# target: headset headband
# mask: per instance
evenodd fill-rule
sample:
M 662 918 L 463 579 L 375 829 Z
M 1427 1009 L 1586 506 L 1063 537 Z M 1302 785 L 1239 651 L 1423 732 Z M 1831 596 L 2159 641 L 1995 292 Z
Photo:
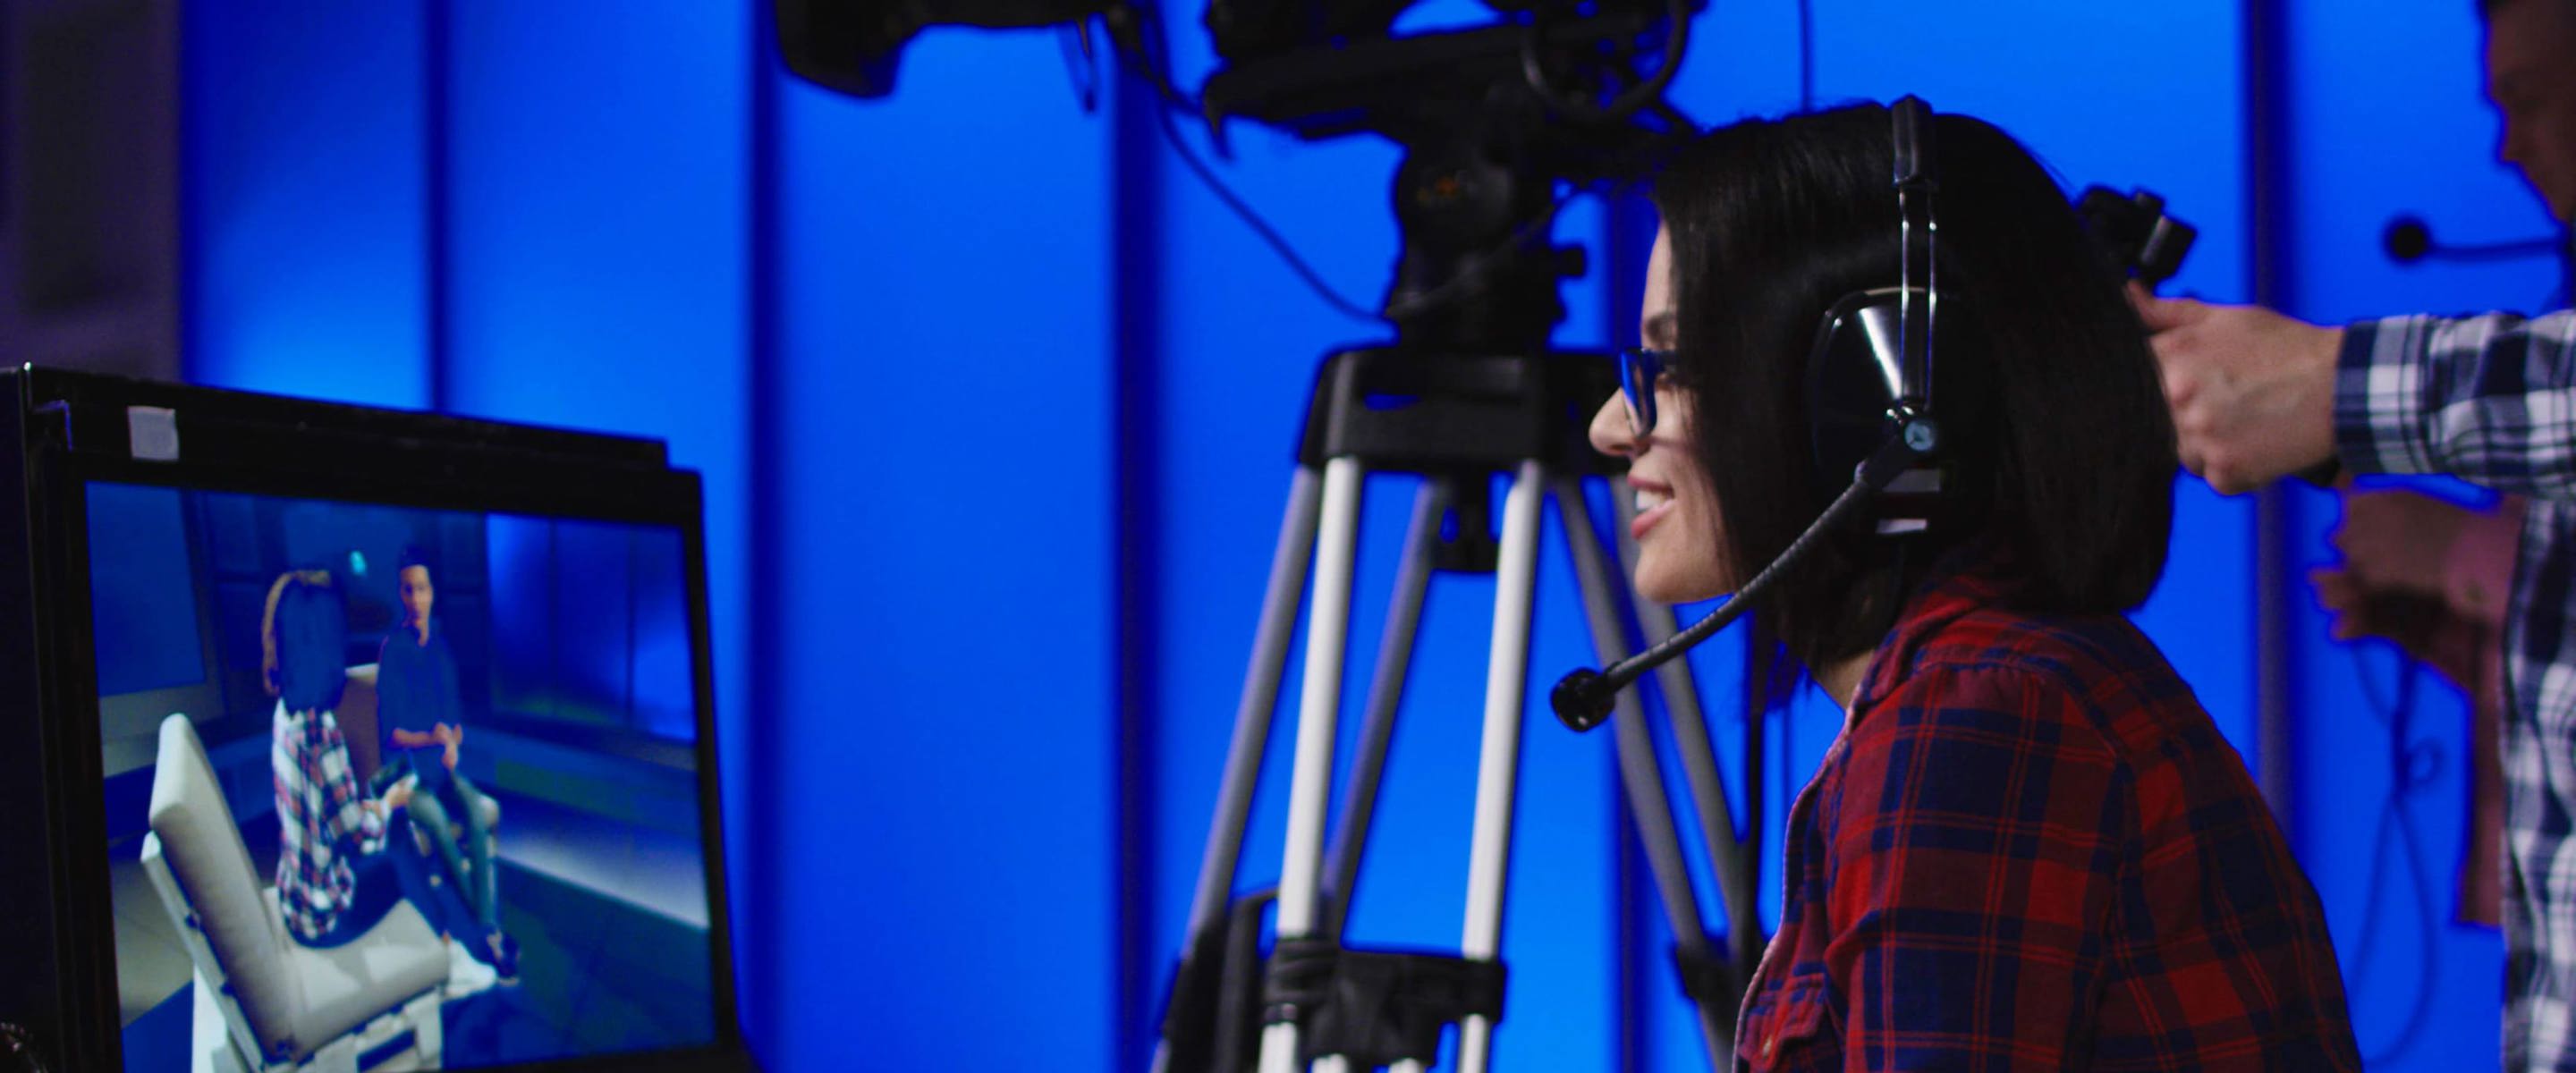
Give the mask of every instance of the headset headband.
M 1891 107 L 1894 126 L 1894 183 L 1901 216 L 1900 242 L 1899 353 L 1903 391 L 1898 406 L 1918 415 L 1929 411 L 1932 403 L 1932 350 L 1938 301 L 1935 249 L 1937 234 L 1932 205 L 1937 188 L 1932 112 L 1920 97 L 1906 95 Z

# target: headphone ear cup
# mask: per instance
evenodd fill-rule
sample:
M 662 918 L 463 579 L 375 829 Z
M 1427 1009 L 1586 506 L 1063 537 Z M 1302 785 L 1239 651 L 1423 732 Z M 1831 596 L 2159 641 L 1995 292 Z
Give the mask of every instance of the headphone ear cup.
M 1849 486 L 1859 465 L 1898 432 L 1890 413 L 1901 397 L 1898 333 L 1900 306 L 1897 287 L 1850 293 L 1833 305 L 1820 324 L 1806 364 L 1806 395 L 1813 459 L 1812 481 L 1820 503 L 1832 500 Z

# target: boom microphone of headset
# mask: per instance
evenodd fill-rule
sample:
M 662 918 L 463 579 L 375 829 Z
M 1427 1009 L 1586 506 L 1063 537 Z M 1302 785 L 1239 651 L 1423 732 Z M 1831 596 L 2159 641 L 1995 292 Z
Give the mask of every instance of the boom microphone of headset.
M 1646 673 L 1687 651 L 1741 616 L 1788 567 L 1803 557 L 1817 541 L 1850 519 L 1878 493 L 1938 447 L 1938 432 L 1929 420 L 1914 419 L 1860 465 L 1852 483 L 1787 548 L 1716 611 L 1651 648 L 1599 670 L 1580 669 L 1566 675 L 1552 688 L 1549 703 L 1561 722 L 1578 732 L 1595 728 L 1612 713 L 1617 692 Z
M 2390 219 L 2383 232 L 2383 248 L 2390 258 L 2401 264 L 2411 264 L 2426 257 L 2456 261 L 2499 261 L 2549 255 L 2561 252 L 2565 239 L 2556 236 L 2503 242 L 2468 244 L 2450 244 L 2437 241 L 2423 218 L 2410 214 L 2401 214 Z

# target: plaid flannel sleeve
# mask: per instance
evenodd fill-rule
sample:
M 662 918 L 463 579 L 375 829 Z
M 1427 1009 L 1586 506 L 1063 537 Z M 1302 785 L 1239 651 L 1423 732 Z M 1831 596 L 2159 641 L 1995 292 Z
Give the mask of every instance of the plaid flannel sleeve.
M 382 851 L 385 839 L 383 816 L 367 806 L 364 791 L 355 778 L 346 741 L 335 720 L 317 715 L 311 778 L 323 788 L 328 804 L 329 833 L 335 843 L 345 839 L 360 855 Z
M 2501 312 L 2461 318 L 2406 316 L 2349 325 L 2339 357 L 2334 411 L 2338 454 L 2346 465 L 2360 473 L 2447 473 L 2488 487 L 2565 501 L 2576 500 L 2576 311 L 2561 311 L 2533 319 Z
M 2062 1068 L 2091 1034 L 2092 998 L 2106 968 L 2100 931 L 2117 898 L 2125 780 L 2117 757 L 2092 731 L 2075 695 L 2033 671 L 1987 666 L 1928 669 L 1913 676 L 1855 728 L 1829 831 L 1828 973 L 1845 991 L 1845 1058 L 1858 1069 Z

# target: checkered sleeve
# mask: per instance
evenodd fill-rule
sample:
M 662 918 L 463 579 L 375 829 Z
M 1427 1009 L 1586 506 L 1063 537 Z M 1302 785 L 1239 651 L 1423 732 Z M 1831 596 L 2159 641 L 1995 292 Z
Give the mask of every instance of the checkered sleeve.
M 2104 935 L 2117 903 L 2127 813 L 2124 770 L 2084 716 L 2080 697 L 2045 676 L 2025 669 L 1975 665 L 1922 670 L 1910 677 L 1854 730 L 1829 829 L 1827 971 L 1845 994 L 1844 1054 L 1853 1069 L 2055 1069 L 2082 1063 L 2106 966 Z
M 2532 319 L 2502 312 L 2462 318 L 2406 316 L 2349 325 L 2338 361 L 2335 419 L 2338 453 L 2346 466 L 2363 473 L 2444 473 L 2504 491 L 2576 502 L 2576 311 L 2561 311 Z

